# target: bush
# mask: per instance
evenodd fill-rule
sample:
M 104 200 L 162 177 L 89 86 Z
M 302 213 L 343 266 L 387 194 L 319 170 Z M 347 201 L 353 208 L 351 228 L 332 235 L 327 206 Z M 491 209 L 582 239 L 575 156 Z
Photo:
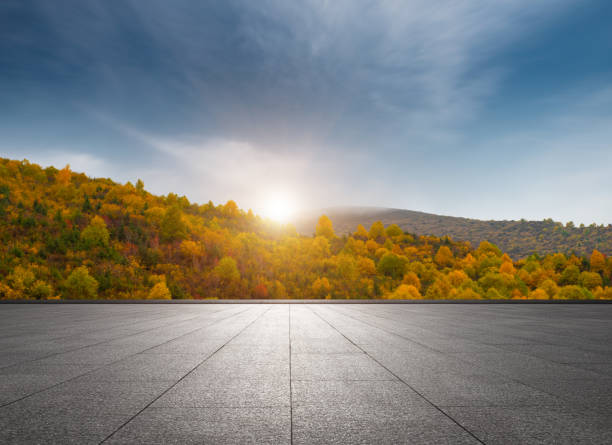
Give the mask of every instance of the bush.
M 568 285 L 560 288 L 556 298 L 563 299 L 579 300 L 584 299 L 593 299 L 594 297 L 588 290 L 579 286 L 575 285 Z
M 72 272 L 65 282 L 65 297 L 68 299 L 93 299 L 97 297 L 98 283 L 94 278 L 90 276 L 87 267 L 81 266 L 72 271 Z
M 171 294 L 168 288 L 164 282 L 160 281 L 153 286 L 147 296 L 147 299 L 158 300 L 168 300 L 172 298 Z
M 48 284 L 42 281 L 38 280 L 33 285 L 30 292 L 30 297 L 37 299 L 47 299 L 51 297 L 53 292 L 53 288 Z
M 422 296 L 417 288 L 413 285 L 405 284 L 401 284 L 394 292 L 386 296 L 387 299 L 421 299 Z

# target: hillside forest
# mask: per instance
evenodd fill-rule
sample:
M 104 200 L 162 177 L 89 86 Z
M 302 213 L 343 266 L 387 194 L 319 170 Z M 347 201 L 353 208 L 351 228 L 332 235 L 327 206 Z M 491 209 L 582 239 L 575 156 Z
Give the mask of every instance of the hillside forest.
M 42 168 L 32 162 L 0 159 L 0 299 L 7 299 L 264 299 L 344 299 L 348 298 L 435 299 L 612 299 L 612 259 L 595 249 L 584 256 L 551 253 L 514 260 L 492 243 L 483 240 L 478 246 L 449 238 L 406 233 L 396 223 L 386 226 L 378 220 L 366 228 L 359 224 L 350 235 L 337 236 L 330 218 L 321 215 L 310 236 L 299 235 L 292 225 L 280 225 L 241 209 L 232 201 L 217 205 L 210 202 L 200 205 L 174 194 L 156 196 L 146 191 L 143 182 L 120 184 L 109 179 L 91 178 L 70 169 Z
M 542 255 L 560 252 L 567 256 L 575 255 L 590 255 L 594 249 L 608 255 L 612 255 L 612 225 L 583 224 L 565 223 L 554 221 L 550 218 L 541 221 L 515 220 L 493 220 L 489 221 L 427 213 L 409 210 L 366 207 L 339 207 L 326 209 L 322 211 L 331 219 L 338 234 L 351 233 L 359 223 L 367 227 L 379 220 L 386 226 L 396 224 L 403 230 L 411 233 L 441 237 L 448 236 L 458 240 L 469 241 L 477 247 L 482 240 L 494 243 L 514 260 L 525 258 L 534 253 Z M 311 234 L 321 213 L 302 215 L 296 222 L 296 228 L 300 233 Z

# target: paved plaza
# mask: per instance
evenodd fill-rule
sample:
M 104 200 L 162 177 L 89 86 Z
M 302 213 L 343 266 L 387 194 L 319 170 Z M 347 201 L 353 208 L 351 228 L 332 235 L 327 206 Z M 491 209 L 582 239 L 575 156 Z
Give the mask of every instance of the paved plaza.
M 612 305 L 549 304 L 87 304 L 0 305 L 0 443 L 152 444 L 253 443 L 431 444 L 612 443 Z

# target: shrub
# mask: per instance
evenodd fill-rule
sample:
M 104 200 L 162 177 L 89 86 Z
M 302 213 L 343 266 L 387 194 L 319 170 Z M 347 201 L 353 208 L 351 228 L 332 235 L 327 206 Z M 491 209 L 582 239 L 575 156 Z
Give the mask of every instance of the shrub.
M 72 271 L 65 283 L 65 297 L 69 299 L 93 299 L 97 297 L 98 283 L 94 278 L 90 276 L 87 267 L 81 266 Z
M 417 288 L 413 285 L 405 284 L 401 284 L 395 291 L 385 297 L 388 299 L 421 299 L 422 296 Z
M 147 295 L 147 299 L 158 300 L 168 300 L 172 298 L 171 294 L 165 282 L 161 281 L 153 286 Z
M 563 299 L 570 299 L 574 300 L 587 299 L 594 299 L 593 295 L 587 290 L 579 286 L 575 285 L 568 285 L 560 288 L 556 298 Z

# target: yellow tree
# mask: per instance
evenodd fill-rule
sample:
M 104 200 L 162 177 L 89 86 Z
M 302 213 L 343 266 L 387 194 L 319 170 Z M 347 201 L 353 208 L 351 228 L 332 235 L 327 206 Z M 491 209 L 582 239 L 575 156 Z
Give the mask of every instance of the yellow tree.
M 183 240 L 180 245 L 180 251 L 183 256 L 187 259 L 191 261 L 191 264 L 194 269 L 200 269 L 200 260 L 204 255 L 204 249 L 200 243 L 189 240 Z
M 603 254 L 597 250 L 593 250 L 590 259 L 590 265 L 591 271 L 596 272 L 603 273 L 606 268 L 606 262 L 605 258 Z
M 415 272 L 409 271 L 404 276 L 402 282 L 404 284 L 413 286 L 418 290 L 420 291 L 421 287 L 421 283 L 419 278 Z
M 500 266 L 499 271 L 500 273 L 504 273 L 512 275 L 514 275 L 516 271 L 511 261 L 504 261 Z
M 329 280 L 325 277 L 317 278 L 313 283 L 311 287 L 312 291 L 316 298 L 325 298 L 330 295 L 331 287 Z
M 322 236 L 328 239 L 332 239 L 335 238 L 335 235 L 332 222 L 326 215 L 322 215 L 319 219 L 316 227 L 315 234 L 318 236 Z
M 65 167 L 58 172 L 57 177 L 58 182 L 63 185 L 67 185 L 70 183 L 72 174 L 69 163 Z
M 368 233 L 368 237 L 373 240 L 378 240 L 379 238 L 383 238 L 385 234 L 385 229 L 383 224 L 381 221 L 377 221 L 372 224 Z
M 165 281 L 160 281 L 154 285 L 149 292 L 146 299 L 159 300 L 167 300 L 172 298 L 169 290 L 166 285 Z
M 172 206 L 167 209 L 161 222 L 160 232 L 162 240 L 167 241 L 174 241 L 182 239 L 186 236 L 186 225 L 183 220 L 181 211 L 178 206 Z
M 419 291 L 415 286 L 408 284 L 400 284 L 396 290 L 390 294 L 385 297 L 388 299 L 421 299 L 422 297 Z
M 362 240 L 362 241 L 366 241 L 368 238 L 368 232 L 363 225 L 359 224 L 357 227 L 356 231 L 353 236 L 354 236 L 354 238 Z
M 439 267 L 451 267 L 454 262 L 454 257 L 452 252 L 448 246 L 442 245 L 439 249 L 434 258 L 434 260 Z

